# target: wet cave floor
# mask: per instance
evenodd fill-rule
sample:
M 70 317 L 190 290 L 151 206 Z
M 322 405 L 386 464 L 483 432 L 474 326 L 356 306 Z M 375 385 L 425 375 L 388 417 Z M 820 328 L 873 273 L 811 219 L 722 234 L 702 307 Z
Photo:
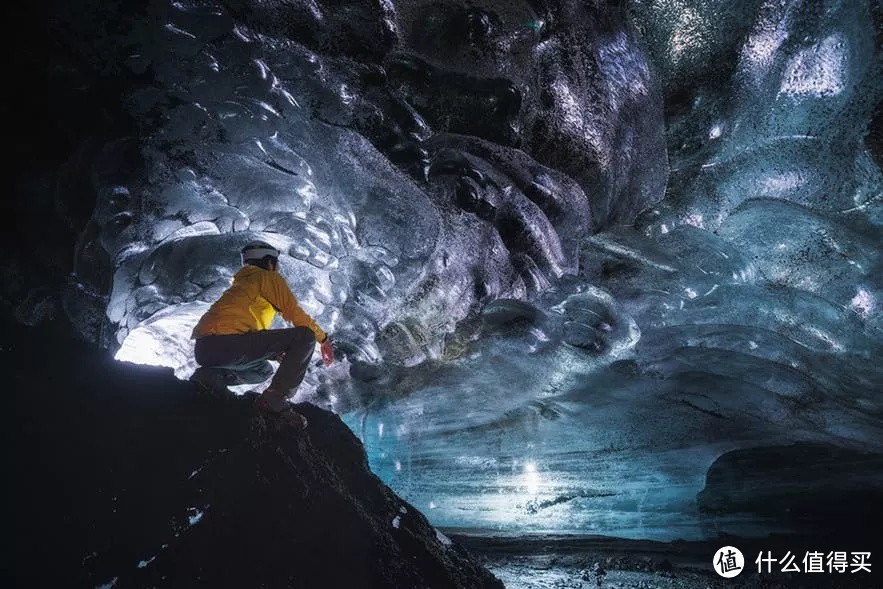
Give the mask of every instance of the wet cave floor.
M 763 538 L 724 537 L 715 540 L 662 542 L 597 536 L 565 536 L 541 535 L 518 537 L 498 537 L 474 535 L 455 530 L 443 530 L 447 535 L 462 545 L 510 589 L 591 589 L 692 589 L 733 588 L 880 587 L 883 580 L 874 559 L 879 540 L 857 529 L 855 533 L 830 537 L 786 535 Z M 847 552 L 848 565 L 843 573 L 829 572 L 827 564 L 823 562 L 823 573 L 805 573 L 804 555 L 817 551 L 826 554 L 835 551 Z M 734 577 L 724 578 L 717 573 L 712 564 L 716 551 L 725 546 L 735 546 L 745 555 L 742 571 Z M 789 568 L 798 567 L 802 572 L 781 573 L 782 562 L 764 563 L 761 574 L 755 561 L 760 556 L 790 562 L 789 551 L 795 558 Z M 870 571 L 853 572 L 852 555 L 860 551 L 870 552 Z

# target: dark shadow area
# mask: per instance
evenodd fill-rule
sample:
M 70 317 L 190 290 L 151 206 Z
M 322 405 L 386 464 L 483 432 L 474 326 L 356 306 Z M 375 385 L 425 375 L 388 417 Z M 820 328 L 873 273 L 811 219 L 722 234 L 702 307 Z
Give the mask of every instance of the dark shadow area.
M 13 521 L 13 549 L 3 562 L 4 586 L 54 587 L 95 586 L 134 587 L 226 586 L 235 587 L 496 587 L 500 584 L 461 548 L 439 535 L 420 512 L 399 498 L 369 470 L 363 446 L 336 415 L 307 404 L 297 406 L 309 421 L 304 431 L 285 418 L 254 413 L 248 395 L 228 400 L 197 397 L 191 384 L 176 380 L 168 370 L 117 363 L 106 352 L 43 327 L 31 329 L 6 323 L 7 339 L 0 352 L 5 373 L 12 375 L 13 389 L 6 399 L 4 432 L 12 464 L 5 469 L 13 485 L 5 521 Z

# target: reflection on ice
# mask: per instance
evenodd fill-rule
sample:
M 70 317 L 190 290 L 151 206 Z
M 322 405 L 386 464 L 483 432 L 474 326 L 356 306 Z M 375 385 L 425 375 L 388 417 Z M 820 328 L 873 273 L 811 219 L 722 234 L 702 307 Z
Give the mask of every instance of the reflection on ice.
M 848 56 L 848 42 L 839 32 L 827 37 L 817 44 L 798 53 L 786 66 L 780 94 L 790 94 L 794 95 L 809 94 L 819 97 L 835 95 L 842 91 L 845 84 L 845 73 L 849 71 Z
M 860 287 L 856 295 L 851 299 L 850 303 L 853 310 L 864 318 L 867 319 L 876 309 L 876 301 L 873 295 L 869 292 L 864 287 Z
M 534 463 L 529 462 L 524 464 L 524 472 L 522 476 L 522 481 L 526 494 L 533 496 L 539 492 L 541 480 Z

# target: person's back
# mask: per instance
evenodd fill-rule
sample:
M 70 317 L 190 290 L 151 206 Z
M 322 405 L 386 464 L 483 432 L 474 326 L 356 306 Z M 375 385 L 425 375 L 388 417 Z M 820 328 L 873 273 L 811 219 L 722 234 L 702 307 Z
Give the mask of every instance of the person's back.
M 193 338 L 209 335 L 223 335 L 270 329 L 277 310 L 282 312 L 284 319 L 296 325 L 310 328 L 316 335 L 318 341 L 324 341 L 326 334 L 297 304 L 286 283 L 278 272 L 264 269 L 258 266 L 248 265 L 238 271 L 234 277 L 233 283 L 200 319 L 193 331 Z
M 271 359 L 280 360 L 280 365 L 270 385 L 260 397 L 259 406 L 279 411 L 285 408 L 285 402 L 303 379 L 317 340 L 322 344 L 322 356 L 327 366 L 334 360 L 329 337 L 299 305 L 284 279 L 278 272 L 278 250 L 263 242 L 253 242 L 242 249 L 243 268 L 236 273 L 233 283 L 199 320 L 191 336 L 196 339 L 195 356 L 200 367 L 191 379 L 209 390 L 218 391 L 235 384 L 257 384 L 267 379 L 272 373 Z M 277 311 L 296 327 L 289 329 L 269 330 Z
M 240 333 L 261 329 L 268 329 L 270 325 L 263 320 L 266 312 L 262 307 L 276 314 L 270 303 L 260 296 L 260 273 L 268 271 L 249 265 L 239 270 L 233 278 L 233 283 L 200 319 L 193 331 L 193 337 L 196 338 L 207 335 L 218 335 Z

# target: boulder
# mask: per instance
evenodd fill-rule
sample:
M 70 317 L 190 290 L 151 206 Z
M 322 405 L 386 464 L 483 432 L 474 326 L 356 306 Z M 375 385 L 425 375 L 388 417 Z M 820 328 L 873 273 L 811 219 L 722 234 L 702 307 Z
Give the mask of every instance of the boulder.
M 501 583 L 371 472 L 363 446 L 337 415 L 307 403 L 295 406 L 308 420 L 305 429 L 294 420 L 256 413 L 249 395 L 224 399 L 199 397 L 191 384 L 176 380 L 169 370 L 118 363 L 97 348 L 37 329 L 10 326 L 11 340 L 0 352 L 7 374 L 13 375 L 13 396 L 7 396 L 8 448 L 14 448 L 10 521 L 15 519 L 15 549 L 4 569 L 16 586 L 169 587 L 202 585 L 240 587 L 502 587 Z

